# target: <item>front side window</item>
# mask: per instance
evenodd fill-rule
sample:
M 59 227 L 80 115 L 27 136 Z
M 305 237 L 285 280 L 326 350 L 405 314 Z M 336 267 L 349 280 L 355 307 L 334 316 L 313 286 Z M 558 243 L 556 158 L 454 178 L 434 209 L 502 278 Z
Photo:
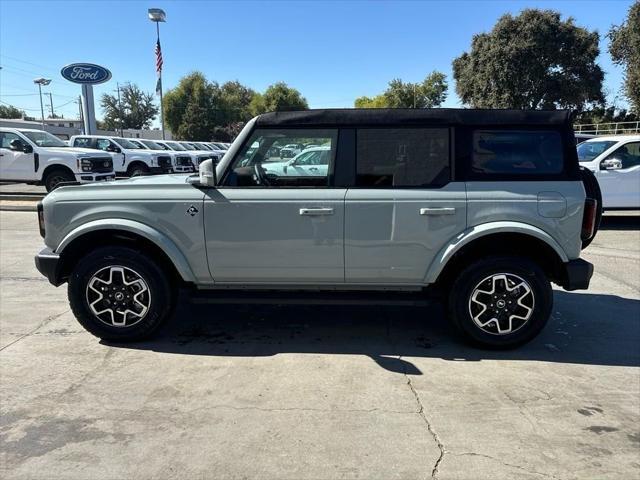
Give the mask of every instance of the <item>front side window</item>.
M 473 132 L 473 143 L 472 172 L 482 174 L 498 174 L 533 175 L 556 174 L 563 172 L 564 162 L 563 146 L 561 135 L 554 131 L 495 130 L 482 130 Z
M 91 148 L 91 138 L 82 137 L 80 138 L 75 138 L 73 144 L 74 147 L 89 148 Z
M 329 183 L 329 176 L 336 152 L 337 136 L 337 129 L 256 129 L 236 156 L 223 184 L 230 186 L 269 187 L 327 187 Z M 315 145 L 310 149 L 304 149 L 303 145 Z M 292 145 L 297 146 L 293 153 Z
M 611 147 L 617 142 L 613 141 L 588 141 L 580 143 L 577 147 L 577 151 L 579 162 L 590 162 L 603 153 Z
M 607 156 L 607 159 L 616 159 L 620 161 L 622 165 L 622 169 L 625 169 L 640 165 L 640 142 L 634 142 L 623 145 Z
M 68 147 L 68 145 L 61 140 L 47 132 L 43 131 L 21 131 L 27 138 L 40 147 Z
M 0 132 L 0 142 L 1 140 L 0 148 L 9 149 L 10 149 L 10 145 L 11 141 L 15 140 L 19 140 L 24 143 L 22 139 L 17 135 L 13 133 L 9 132 Z
M 356 185 L 360 187 L 375 188 L 404 187 L 429 187 L 442 186 L 450 180 L 450 165 L 449 132 L 447 128 L 374 128 L 370 129 L 358 129 L 357 134 L 357 158 Z
M 108 151 L 109 147 L 113 149 L 116 146 L 108 139 L 103 139 L 101 138 L 96 140 L 96 148 L 104 151 Z

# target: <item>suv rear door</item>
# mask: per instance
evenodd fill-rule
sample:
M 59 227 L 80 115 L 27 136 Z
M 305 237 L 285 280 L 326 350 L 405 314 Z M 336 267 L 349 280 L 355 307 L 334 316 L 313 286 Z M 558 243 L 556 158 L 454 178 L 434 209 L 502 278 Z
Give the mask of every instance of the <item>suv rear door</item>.
M 355 187 L 348 190 L 345 205 L 345 277 L 347 283 L 386 284 L 395 283 L 416 285 L 423 283 L 429 266 L 442 247 L 466 228 L 466 195 L 464 182 L 452 182 L 452 142 L 450 128 L 412 127 L 396 128 L 361 128 L 357 130 Z

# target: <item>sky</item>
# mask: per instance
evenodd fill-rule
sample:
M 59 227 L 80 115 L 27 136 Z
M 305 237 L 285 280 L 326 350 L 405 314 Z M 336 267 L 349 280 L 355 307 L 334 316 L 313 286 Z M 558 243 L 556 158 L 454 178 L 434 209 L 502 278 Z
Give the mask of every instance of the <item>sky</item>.
M 159 25 L 164 60 L 163 83 L 165 90 L 176 85 L 182 76 L 197 70 L 219 83 L 235 79 L 259 92 L 276 81 L 283 81 L 301 91 L 311 108 L 352 107 L 356 97 L 379 95 L 393 77 L 416 83 L 433 70 L 445 72 L 449 83 L 449 95 L 443 107 L 462 107 L 457 95 L 451 69 L 452 60 L 469 49 L 473 34 L 489 31 L 502 14 L 516 14 L 526 8 L 550 8 L 561 12 L 564 18 L 573 17 L 577 25 L 599 32 L 601 37 L 599 63 L 606 73 L 604 86 L 608 99 L 622 106 L 622 70 L 611 62 L 606 34 L 611 26 L 623 22 L 632 0 L 568 1 L 515 0 L 491 1 L 288 1 L 284 2 L 220 1 L 55 1 L 0 0 L 0 101 L 14 105 L 39 118 L 40 105 L 34 78 L 42 76 L 53 80 L 43 91 L 52 93 L 55 112 L 69 118 L 78 118 L 78 106 L 74 101 L 80 93 L 80 86 L 64 80 L 59 73 L 62 66 L 75 62 L 96 63 L 109 69 L 114 75 L 109 82 L 93 87 L 97 104 L 100 94 L 115 92 L 117 83 L 131 82 L 150 92 L 154 92 L 156 80 L 154 47 L 156 39 L 155 24 L 147 19 L 147 8 L 165 9 L 167 22 Z M 100 107 L 96 104 L 97 117 L 101 117 Z M 45 109 L 50 102 L 45 96 Z

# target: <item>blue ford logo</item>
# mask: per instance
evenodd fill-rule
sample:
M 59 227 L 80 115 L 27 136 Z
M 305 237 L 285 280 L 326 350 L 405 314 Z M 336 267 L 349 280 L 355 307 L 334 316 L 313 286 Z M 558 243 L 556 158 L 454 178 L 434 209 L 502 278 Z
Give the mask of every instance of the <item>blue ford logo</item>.
M 111 72 L 107 69 L 98 65 L 86 63 L 74 63 L 66 66 L 62 68 L 61 75 L 66 79 L 72 82 L 80 84 L 99 84 L 108 81 L 111 77 Z

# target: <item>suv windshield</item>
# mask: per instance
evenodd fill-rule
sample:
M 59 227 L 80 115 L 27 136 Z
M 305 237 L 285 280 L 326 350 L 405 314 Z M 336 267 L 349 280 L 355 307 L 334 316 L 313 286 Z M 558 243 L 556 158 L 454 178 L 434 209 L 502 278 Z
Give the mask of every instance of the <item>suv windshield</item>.
M 43 131 L 23 131 L 19 131 L 28 138 L 38 146 L 41 147 L 68 147 L 68 145 L 61 140 L 47 132 Z
M 113 138 L 114 141 L 123 148 L 128 149 L 140 149 L 143 147 L 140 147 L 128 140 L 123 138 Z
M 588 162 L 594 159 L 600 155 L 607 150 L 617 142 L 615 141 L 589 141 L 581 143 L 577 146 L 577 151 L 579 162 Z
M 142 140 L 140 141 L 150 149 L 155 150 L 167 150 L 167 148 L 159 144 L 152 141 L 146 140 Z

